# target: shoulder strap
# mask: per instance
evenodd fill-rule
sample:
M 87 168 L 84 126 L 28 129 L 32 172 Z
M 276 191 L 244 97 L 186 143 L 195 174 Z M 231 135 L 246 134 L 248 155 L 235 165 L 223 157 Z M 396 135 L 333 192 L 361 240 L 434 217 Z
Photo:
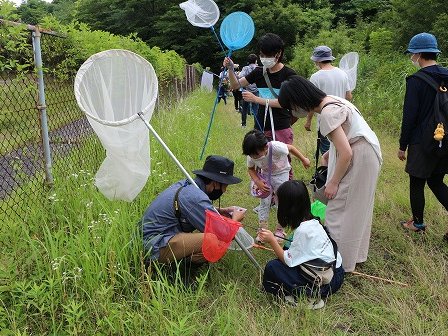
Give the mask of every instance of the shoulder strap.
M 267 70 L 264 66 L 263 69 L 263 75 L 266 82 L 268 86 L 268 87 L 275 98 L 278 98 L 278 96 L 276 92 L 273 89 L 268 75 Z
M 362 116 L 361 112 L 352 104 L 350 105 L 354 108 L 353 109 L 348 105 L 340 101 L 332 101 L 334 102 L 329 102 L 323 105 L 322 110 L 327 106 L 333 104 L 339 106 L 345 106 L 352 110 L 354 109 L 358 114 Z
M 322 111 L 326 106 L 331 105 L 343 106 L 344 104 L 341 102 L 331 101 L 333 102 L 329 102 L 323 105 L 325 106 L 322 107 Z
M 182 189 L 183 188 L 187 185 L 185 184 L 183 185 L 177 189 L 173 202 L 173 205 L 176 218 L 178 218 L 178 219 L 180 223 L 181 212 L 178 199 L 179 194 Z
M 268 176 L 268 180 L 270 185 L 271 185 L 271 181 L 272 165 L 272 145 L 269 141 L 268 144 Z
M 334 265 L 332 265 L 334 269 L 336 268 L 337 256 L 338 249 L 337 244 L 331 236 L 329 232 L 327 227 L 323 225 L 322 226 L 323 228 L 331 242 L 333 246 L 333 250 L 335 258 L 334 262 L 332 264 Z
M 439 90 L 439 83 L 431 76 L 427 73 L 423 71 L 419 71 L 412 75 L 424 81 L 429 85 L 435 90 L 438 92 Z
M 320 129 L 318 129 L 317 144 L 316 150 L 315 153 L 315 171 L 317 171 L 319 155 L 319 150 L 322 134 L 320 133 Z

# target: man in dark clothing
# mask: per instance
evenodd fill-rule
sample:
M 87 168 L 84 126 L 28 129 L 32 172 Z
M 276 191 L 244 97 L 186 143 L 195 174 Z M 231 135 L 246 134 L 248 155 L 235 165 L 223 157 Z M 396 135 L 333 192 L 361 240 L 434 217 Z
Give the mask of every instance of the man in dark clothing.
M 399 144 L 398 158 L 403 161 L 407 159 L 405 171 L 410 175 L 410 200 L 413 218 L 408 221 L 400 223 L 405 229 L 421 233 L 425 231 L 424 216 L 425 199 L 424 194 L 424 187 L 426 183 L 439 201 L 448 212 L 448 187 L 443 181 L 445 175 L 448 171 L 448 156 L 440 157 L 426 153 L 421 143 L 425 125 L 428 115 L 433 112 L 436 92 L 430 85 L 418 77 L 411 75 L 406 80 L 406 91 L 403 110 L 401 133 Z M 411 62 L 422 69 L 418 71 L 428 74 L 440 84 L 444 83 L 448 86 L 448 69 L 437 65 L 437 56 L 440 51 L 437 45 L 437 40 L 432 34 L 422 33 L 416 35 L 410 40 L 407 52 L 411 54 Z M 448 241 L 448 232 L 443 238 Z M 406 149 L 408 154 L 406 159 Z
M 172 185 L 157 196 L 146 210 L 141 220 L 143 237 L 143 243 L 146 254 L 148 260 L 157 260 L 162 263 L 167 263 L 185 258 L 193 264 L 201 264 L 205 262 L 201 247 L 203 242 L 206 216 L 204 211 L 209 210 L 214 211 L 212 201 L 220 198 L 229 185 L 238 183 L 242 180 L 233 176 L 234 162 L 222 156 L 212 155 L 207 157 L 202 170 L 193 171 L 197 176 L 194 180 L 198 187 L 194 186 L 186 180 L 182 180 Z M 233 207 L 217 209 L 222 215 L 230 217 L 234 220 L 241 221 L 245 212 L 235 211 Z

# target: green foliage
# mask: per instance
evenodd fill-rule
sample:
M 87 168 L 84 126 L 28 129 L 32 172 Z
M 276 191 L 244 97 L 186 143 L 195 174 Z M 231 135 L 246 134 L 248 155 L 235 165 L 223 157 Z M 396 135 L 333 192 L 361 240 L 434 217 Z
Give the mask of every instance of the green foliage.
M 55 16 L 60 22 L 64 24 L 68 24 L 73 20 L 75 19 L 76 12 L 75 10 L 77 1 L 69 0 L 53 0 L 51 3 L 51 14 Z
M 73 75 L 84 61 L 93 54 L 107 49 L 126 49 L 135 52 L 148 60 L 154 67 L 160 81 L 166 81 L 172 78 L 183 78 L 185 60 L 172 50 L 165 51 L 157 47 L 150 47 L 135 34 L 124 36 L 115 35 L 108 32 L 90 29 L 86 24 L 75 22 L 66 25 L 62 24 L 53 16 L 47 16 L 40 19 L 41 26 L 59 33 L 64 37 L 42 36 L 42 51 L 44 63 L 47 71 L 58 77 L 66 79 Z M 0 25 L 0 45 L 4 46 L 0 50 L 0 70 L 19 71 L 25 72 L 33 70 L 33 57 L 32 50 L 29 40 L 30 32 L 23 26 Z M 9 4 L 2 4 L 0 8 L 5 17 L 16 18 L 15 9 Z
M 433 25 L 433 29 L 434 33 L 437 38 L 439 46 L 439 48 L 442 52 L 445 57 L 448 53 L 448 28 L 447 30 L 448 24 L 448 13 L 440 13 L 437 18 Z
M 328 30 L 334 17 L 329 7 L 304 9 L 299 4 L 292 4 L 286 1 L 277 1 L 273 2 L 268 5 L 260 4 L 256 5 L 251 15 L 256 23 L 257 31 L 257 36 L 260 37 L 269 32 L 278 34 L 285 41 L 285 56 L 287 60 L 292 58 L 292 48 L 297 42 L 301 41 L 301 38 L 309 32 L 317 32 L 323 30 Z
M 6 0 L 0 0 L 0 17 L 4 19 L 11 20 L 17 20 L 20 16 L 16 13 L 16 9 L 13 3 L 13 2 Z
M 33 59 L 33 52 L 29 42 L 30 33 L 26 29 L 25 25 L 17 25 L 17 26 L 5 24 L 0 24 L 0 71 L 28 71 L 32 69 Z M 6 18 L 11 20 L 13 19 L 17 19 L 17 15 L 15 13 L 15 8 L 9 3 L 7 2 L 3 4 L 0 3 L 0 14 Z
M 384 28 L 377 29 L 379 30 L 371 32 L 369 37 L 370 47 L 370 52 L 380 55 L 388 55 L 392 53 L 393 47 L 393 41 L 394 43 L 393 37 L 394 33 L 391 31 Z
M 405 78 L 416 70 L 409 61 L 408 57 L 402 54 L 397 52 L 384 55 L 371 52 L 370 54 L 361 53 L 358 68 L 358 77 L 357 88 L 353 91 L 354 98 L 354 102 L 374 129 L 379 129 L 390 134 L 398 136 L 400 129 L 405 87 Z
M 310 59 L 313 49 L 320 45 L 326 45 L 331 47 L 333 54 L 336 58 L 335 63 L 346 53 L 352 51 L 359 51 L 363 50 L 362 45 L 359 40 L 352 39 L 353 29 L 350 29 L 342 24 L 331 30 L 321 30 L 316 34 L 310 32 L 310 33 L 303 38 L 301 42 L 294 47 L 294 57 L 290 64 L 301 76 L 308 78 L 310 77 L 312 73 L 316 71 L 314 63 Z
M 41 23 L 42 19 L 47 16 L 50 10 L 50 4 L 42 0 L 27 0 L 26 2 L 20 5 L 17 11 L 21 19 L 24 23 L 35 25 Z
M 351 26 L 356 26 L 356 23 L 360 17 L 363 18 L 370 18 L 374 17 L 378 14 L 385 11 L 390 10 L 391 6 L 391 0 L 378 0 L 374 1 L 358 0 L 330 0 L 339 22 L 341 19 L 347 22 Z

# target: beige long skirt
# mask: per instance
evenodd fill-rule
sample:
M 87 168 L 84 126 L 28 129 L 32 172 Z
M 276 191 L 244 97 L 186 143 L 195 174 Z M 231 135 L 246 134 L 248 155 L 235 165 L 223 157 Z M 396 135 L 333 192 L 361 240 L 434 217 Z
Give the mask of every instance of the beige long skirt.
M 351 163 L 346 174 L 340 182 L 338 191 L 335 198 L 328 201 L 326 212 L 326 218 L 325 222 L 329 230 L 331 235 L 338 245 L 338 249 L 341 254 L 343 266 L 346 272 L 350 272 L 354 270 L 357 263 L 367 261 L 372 222 L 375 192 L 380 169 L 380 162 L 376 154 L 371 146 L 365 139 L 362 138 L 351 145 L 353 154 Z

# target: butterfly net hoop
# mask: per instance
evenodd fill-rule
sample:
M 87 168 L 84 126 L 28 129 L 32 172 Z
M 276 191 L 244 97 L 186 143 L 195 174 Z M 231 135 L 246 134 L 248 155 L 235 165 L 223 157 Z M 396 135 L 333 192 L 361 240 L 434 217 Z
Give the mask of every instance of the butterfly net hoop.
M 88 120 L 101 142 L 106 151 L 106 156 L 95 177 L 95 184 L 98 188 L 107 198 L 131 201 L 135 198 L 144 186 L 150 173 L 149 136 L 145 123 L 141 119 L 137 113 L 141 112 L 144 119 L 149 122 L 154 110 L 158 92 L 158 80 L 152 65 L 142 57 L 130 51 L 117 49 L 104 51 L 93 55 L 87 59 L 77 72 L 74 85 L 75 97 L 80 108 L 86 115 Z
M 206 220 L 204 233 L 204 237 L 202 245 L 202 252 L 206 260 L 210 262 L 216 262 L 224 256 L 241 225 L 240 223 L 229 218 L 224 217 L 217 213 L 212 211 L 206 210 Z
M 232 51 L 244 48 L 248 44 L 249 44 L 253 37 L 255 32 L 255 27 L 254 23 L 252 19 L 247 13 L 241 12 L 235 12 L 226 16 L 222 22 L 220 28 L 220 35 L 221 39 L 228 49 Z
M 194 26 L 202 28 L 209 28 L 213 26 L 219 19 L 220 13 L 219 9 L 215 2 L 211 0 L 189 0 L 180 4 L 179 3 L 179 7 L 184 10 L 188 21 Z
M 354 90 L 356 86 L 357 78 L 357 68 L 359 60 L 359 56 L 357 52 L 349 52 L 342 57 L 339 63 L 339 68 L 343 70 L 343 71 L 347 73 L 349 81 L 349 85 L 350 91 Z

